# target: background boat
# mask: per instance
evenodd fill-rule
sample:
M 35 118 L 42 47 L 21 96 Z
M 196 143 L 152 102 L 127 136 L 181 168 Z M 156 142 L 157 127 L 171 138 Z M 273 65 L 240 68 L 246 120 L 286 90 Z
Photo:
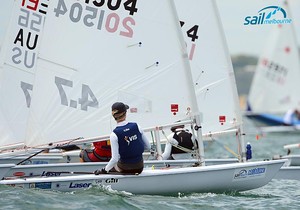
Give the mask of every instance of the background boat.
M 284 115 L 289 110 L 299 109 L 300 101 L 300 95 L 298 89 L 298 81 L 300 81 L 300 58 L 295 30 L 294 21 L 289 24 L 282 24 L 274 25 L 272 30 L 270 30 L 269 35 L 259 60 L 251 86 L 248 98 L 247 111 L 245 114 L 249 119 L 253 120 L 262 131 L 267 132 L 296 132 L 299 128 L 300 120 L 294 119 L 290 126 L 285 126 Z M 288 1 L 282 1 L 281 7 L 284 8 L 289 17 L 293 20 L 291 11 L 289 7 Z M 273 11 L 272 15 L 277 15 Z M 275 126 L 273 127 L 266 127 L 268 126 Z

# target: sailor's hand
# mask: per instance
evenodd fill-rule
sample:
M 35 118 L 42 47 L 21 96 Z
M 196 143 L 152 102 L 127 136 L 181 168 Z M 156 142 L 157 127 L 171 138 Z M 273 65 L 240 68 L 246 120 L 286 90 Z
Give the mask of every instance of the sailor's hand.
M 163 159 L 162 155 L 156 154 L 156 160 L 163 160 Z
M 193 164 L 192 167 L 197 167 L 201 165 L 199 164 L 201 163 L 197 162 Z
M 108 172 L 104 169 L 106 168 L 101 168 L 103 169 L 99 169 L 95 171 L 94 172 L 95 175 L 103 174 L 107 174 Z

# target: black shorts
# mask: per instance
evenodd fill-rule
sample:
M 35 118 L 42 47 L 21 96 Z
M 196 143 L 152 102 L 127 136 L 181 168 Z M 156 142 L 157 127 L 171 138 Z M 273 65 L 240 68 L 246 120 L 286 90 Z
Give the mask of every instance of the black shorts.
M 144 165 L 143 159 L 142 161 L 141 161 L 137 163 L 123 163 L 119 161 L 117 164 L 117 166 L 119 170 L 119 172 L 124 173 L 135 173 L 139 174 L 143 171 Z

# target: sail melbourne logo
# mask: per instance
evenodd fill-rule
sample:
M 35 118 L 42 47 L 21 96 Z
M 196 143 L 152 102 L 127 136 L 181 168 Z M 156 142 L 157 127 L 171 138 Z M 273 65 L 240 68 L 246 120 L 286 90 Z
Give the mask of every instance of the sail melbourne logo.
M 293 21 L 291 20 L 293 19 L 287 18 L 287 14 L 285 10 L 282 8 L 278 6 L 268 6 L 258 11 L 258 15 L 250 16 L 245 17 L 245 20 L 244 25 L 253 25 L 272 24 L 289 24 Z
M 256 167 L 258 168 L 244 169 L 239 170 L 238 168 L 236 171 L 235 171 L 233 179 L 235 180 L 246 179 L 244 178 L 248 179 L 260 177 L 265 175 L 266 173 L 266 168 L 260 167 Z

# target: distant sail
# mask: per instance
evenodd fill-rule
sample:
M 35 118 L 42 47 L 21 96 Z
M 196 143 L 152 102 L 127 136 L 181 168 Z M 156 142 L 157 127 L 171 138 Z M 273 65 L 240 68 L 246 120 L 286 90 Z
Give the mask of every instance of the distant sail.
M 259 60 L 251 86 L 249 94 L 248 102 L 253 112 L 281 113 L 285 113 L 287 110 L 295 108 L 300 105 L 300 96 L 298 88 L 300 79 L 300 64 L 299 55 L 293 24 L 274 25 L 267 40 L 264 50 Z

